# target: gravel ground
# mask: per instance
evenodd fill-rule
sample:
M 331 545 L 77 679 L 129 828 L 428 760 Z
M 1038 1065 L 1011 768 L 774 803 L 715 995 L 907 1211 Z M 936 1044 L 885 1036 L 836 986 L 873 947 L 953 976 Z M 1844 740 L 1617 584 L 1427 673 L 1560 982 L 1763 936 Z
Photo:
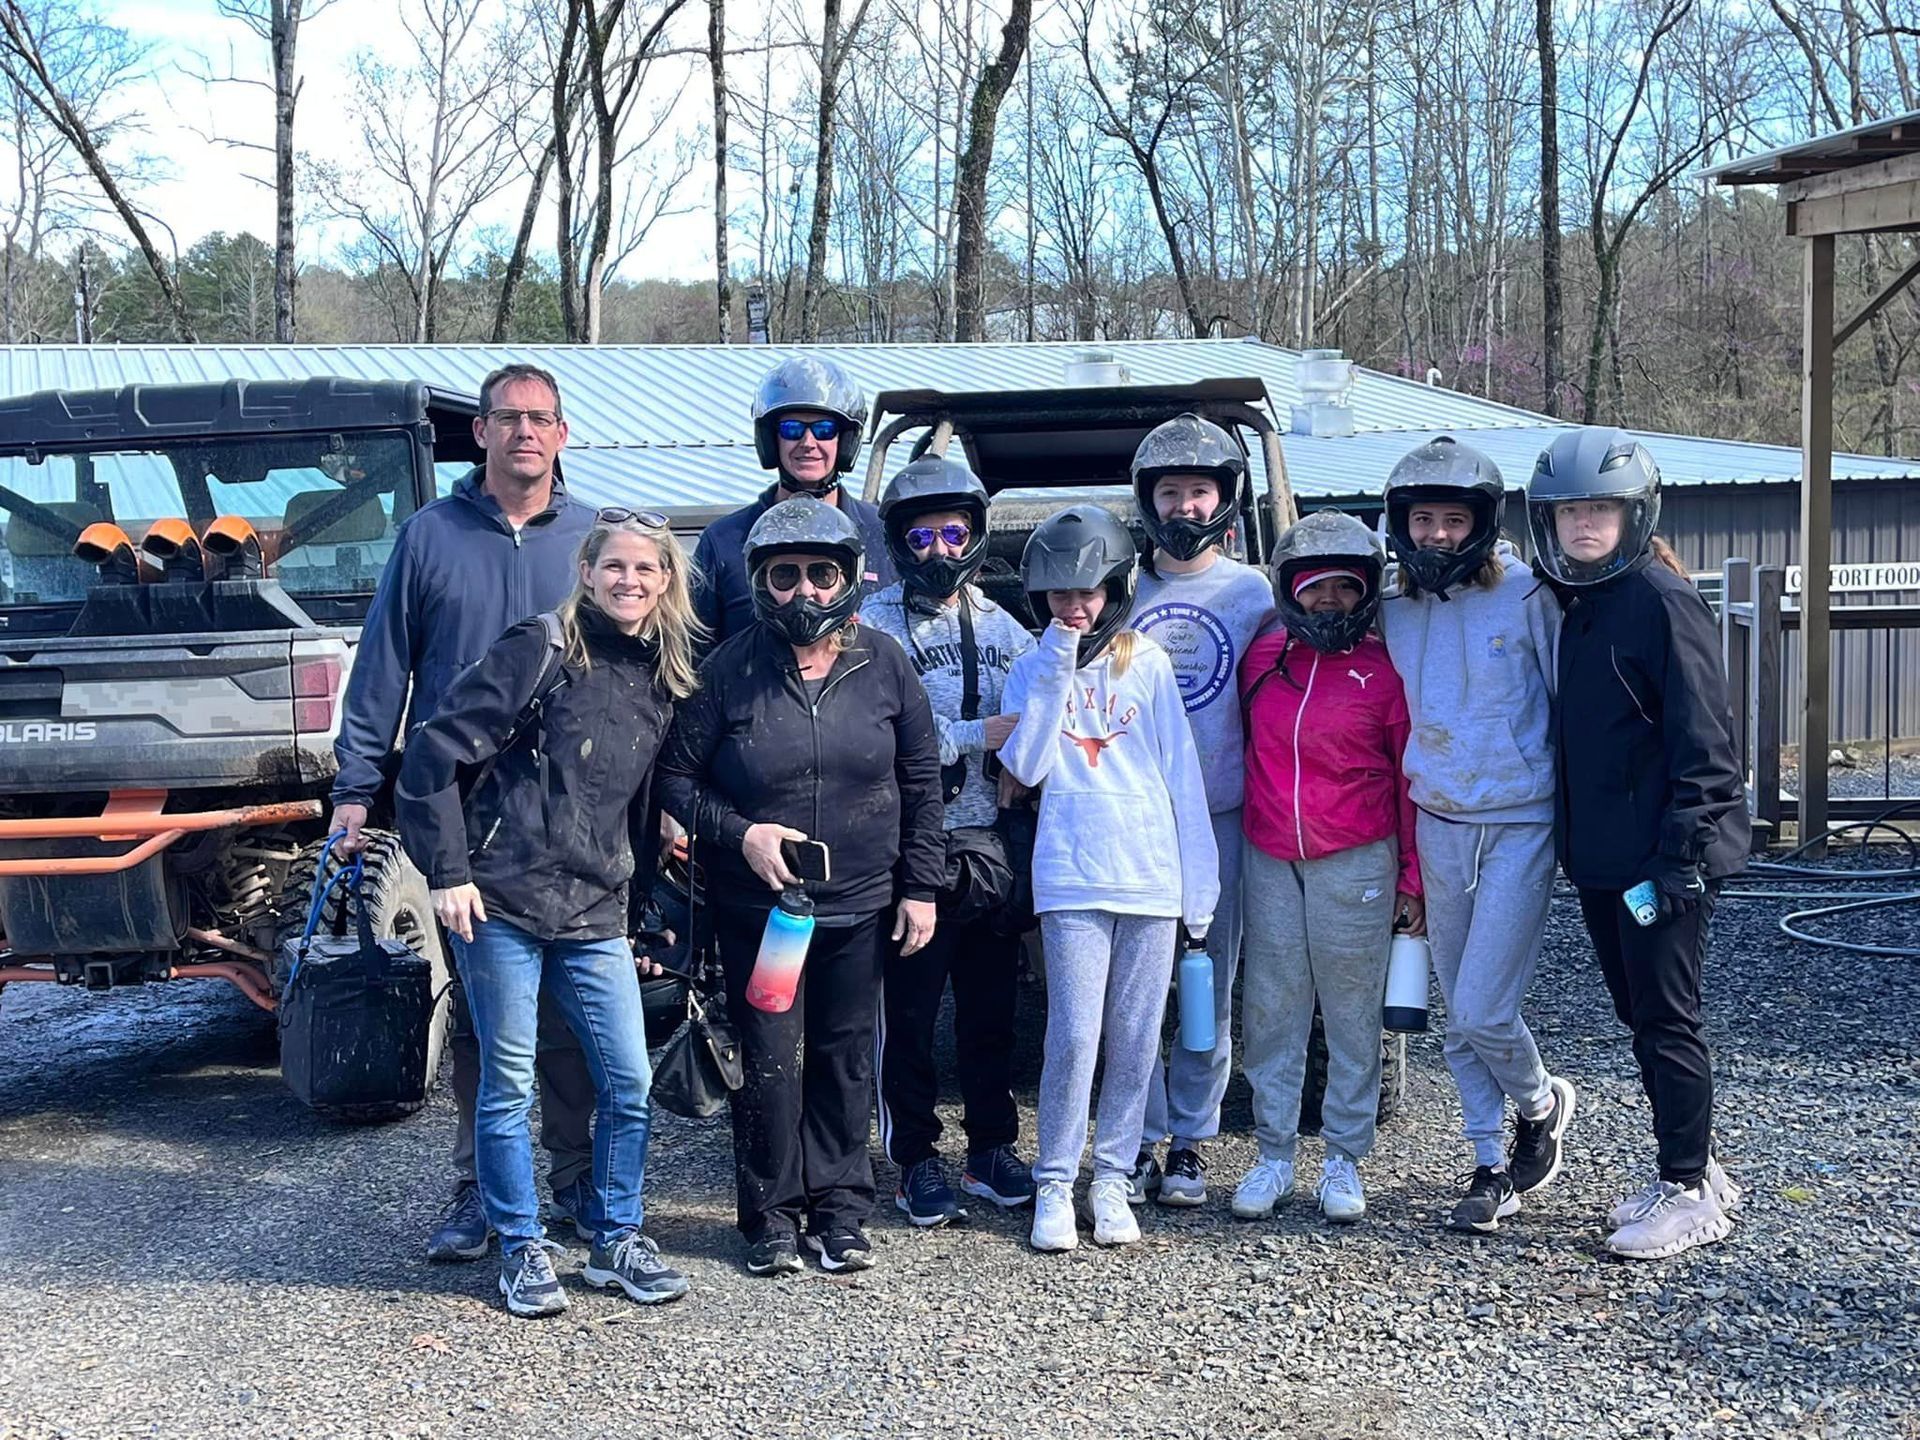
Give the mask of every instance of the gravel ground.
M 280 1087 L 270 1028 L 237 997 L 210 986 L 96 999 L 43 986 L 12 986 L 0 1003 L 0 1161 L 0 1436 L 858 1436 L 1343 1437 L 1920 1435 L 1920 1197 L 1907 1187 L 1920 1161 L 1920 966 L 1816 951 L 1779 940 L 1776 901 L 1728 905 L 1707 975 L 1722 1099 L 1721 1150 L 1750 1197 L 1731 1241 L 1668 1263 L 1632 1267 L 1605 1257 L 1598 1217 L 1651 1163 L 1646 1110 L 1569 900 L 1561 899 L 1532 1009 L 1545 1053 L 1582 1088 L 1566 1173 L 1496 1237 L 1470 1241 L 1437 1228 L 1467 1161 L 1436 1035 L 1416 1042 L 1407 1105 L 1366 1168 L 1372 1212 L 1366 1225 L 1335 1233 L 1304 1203 L 1267 1225 L 1233 1222 L 1225 1201 L 1252 1152 L 1246 1091 L 1237 1078 L 1212 1164 L 1214 1199 L 1200 1212 L 1149 1211 L 1144 1243 L 1125 1252 L 1030 1255 L 1022 1216 L 983 1215 L 966 1228 L 914 1233 L 889 1209 L 873 1226 L 878 1265 L 864 1276 L 753 1280 L 738 1267 L 725 1122 L 661 1120 L 649 1187 L 654 1234 L 694 1277 L 689 1299 L 657 1311 L 575 1288 L 571 1314 L 547 1323 L 512 1321 L 497 1308 L 491 1264 L 429 1268 L 416 1258 L 442 1183 L 453 1112 L 444 1098 L 411 1122 L 359 1132 L 310 1119 Z M 1023 1100 L 1031 1123 L 1039 1006 L 1031 1005 L 1023 1043 Z

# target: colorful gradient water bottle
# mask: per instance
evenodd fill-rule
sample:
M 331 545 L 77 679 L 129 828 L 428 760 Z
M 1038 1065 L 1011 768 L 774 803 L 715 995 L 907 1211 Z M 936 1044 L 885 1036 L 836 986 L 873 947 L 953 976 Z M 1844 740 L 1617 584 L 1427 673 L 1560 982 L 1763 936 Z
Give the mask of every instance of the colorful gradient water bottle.
M 1178 962 L 1178 993 L 1180 1042 L 1183 1048 L 1193 1052 L 1211 1053 L 1216 1045 L 1213 963 L 1205 948 L 1205 939 L 1187 936 L 1185 949 Z
M 746 999 L 754 1007 L 770 1013 L 786 1012 L 793 1004 L 815 924 L 813 903 L 802 889 L 783 890 L 775 907 L 770 911 L 756 960 L 746 988 Z

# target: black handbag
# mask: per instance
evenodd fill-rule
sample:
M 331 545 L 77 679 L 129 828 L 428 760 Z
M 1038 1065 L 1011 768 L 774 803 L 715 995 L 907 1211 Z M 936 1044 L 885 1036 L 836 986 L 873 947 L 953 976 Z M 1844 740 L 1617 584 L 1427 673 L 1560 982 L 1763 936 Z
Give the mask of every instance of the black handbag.
M 957 924 L 983 919 L 998 919 L 1014 905 L 1016 885 L 1005 837 L 997 827 L 963 826 L 948 831 L 944 886 L 936 899 L 939 918 Z
M 717 997 L 709 997 L 705 1005 L 691 976 L 663 968 L 668 976 L 687 981 L 687 1019 L 663 1049 L 653 1071 L 652 1101 L 666 1111 L 694 1119 L 709 1119 L 727 1105 L 732 1092 L 744 1086 L 745 1074 L 740 1043 L 731 1023 L 718 1015 Z

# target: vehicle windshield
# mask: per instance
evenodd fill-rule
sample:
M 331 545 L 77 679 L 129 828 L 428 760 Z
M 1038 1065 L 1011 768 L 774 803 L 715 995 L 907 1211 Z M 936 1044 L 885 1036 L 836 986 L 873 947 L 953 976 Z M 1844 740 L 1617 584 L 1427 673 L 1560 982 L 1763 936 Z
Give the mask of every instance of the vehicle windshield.
M 136 548 L 154 523 L 169 516 L 184 519 L 198 535 L 219 516 L 238 515 L 251 523 L 260 538 L 268 575 L 296 597 L 370 595 L 393 548 L 396 529 L 415 509 L 412 439 L 402 431 L 282 437 L 261 436 L 84 451 L 0 453 L 0 606 L 78 605 L 99 575 L 72 550 L 87 525 L 108 521 L 123 530 Z

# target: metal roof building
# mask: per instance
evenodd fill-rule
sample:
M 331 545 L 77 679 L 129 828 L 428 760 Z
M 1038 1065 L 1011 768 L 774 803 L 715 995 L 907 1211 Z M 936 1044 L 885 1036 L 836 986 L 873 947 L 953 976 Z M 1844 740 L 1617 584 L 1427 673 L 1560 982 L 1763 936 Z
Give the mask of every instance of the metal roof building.
M 744 502 L 766 482 L 754 456 L 747 419 L 753 387 L 787 347 L 699 345 L 618 346 L 360 345 L 322 346 L 0 346 L 0 394 L 182 381 L 330 375 L 421 380 L 471 392 L 489 370 L 509 361 L 533 362 L 553 371 L 562 384 L 572 437 L 564 463 L 575 486 L 592 499 L 665 506 L 714 506 Z M 1421 438 L 1452 432 L 1492 455 L 1514 486 L 1523 483 L 1538 453 L 1568 426 L 1546 416 L 1363 368 L 1351 388 L 1354 435 L 1332 438 L 1285 434 L 1284 447 L 1293 488 L 1306 503 L 1375 498 L 1394 461 Z M 1091 347 L 1077 343 L 836 345 L 825 348 L 873 393 L 911 387 L 965 390 L 1058 388 L 1066 383 L 1066 366 Z M 1300 393 L 1295 376 L 1301 353 L 1252 340 L 1110 342 L 1099 346 L 1141 383 L 1178 383 L 1247 375 L 1264 381 L 1283 432 Z M 1647 433 L 1668 485 L 1789 484 L 1799 480 L 1799 455 L 1788 447 Z M 1850 480 L 1904 480 L 1920 476 L 1920 461 L 1835 456 L 1835 477 Z

